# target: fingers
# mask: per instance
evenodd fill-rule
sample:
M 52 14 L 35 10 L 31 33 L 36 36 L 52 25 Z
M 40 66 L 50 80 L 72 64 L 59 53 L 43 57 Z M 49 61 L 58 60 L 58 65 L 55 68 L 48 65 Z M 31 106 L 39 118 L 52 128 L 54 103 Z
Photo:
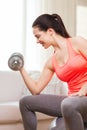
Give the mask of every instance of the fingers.
M 81 92 L 77 92 L 70 95 L 71 96 L 81 96 L 79 97 L 83 96 L 86 96 L 86 93 L 84 92 L 85 93 Z

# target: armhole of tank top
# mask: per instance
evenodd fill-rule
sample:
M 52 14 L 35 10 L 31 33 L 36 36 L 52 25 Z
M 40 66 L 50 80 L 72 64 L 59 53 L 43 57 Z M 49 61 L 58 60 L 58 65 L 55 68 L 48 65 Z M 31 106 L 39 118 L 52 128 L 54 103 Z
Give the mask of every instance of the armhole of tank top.
M 52 59 L 52 65 L 55 72 L 55 64 L 54 66 L 55 62 L 54 64 L 55 60 L 54 54 L 53 52 Z

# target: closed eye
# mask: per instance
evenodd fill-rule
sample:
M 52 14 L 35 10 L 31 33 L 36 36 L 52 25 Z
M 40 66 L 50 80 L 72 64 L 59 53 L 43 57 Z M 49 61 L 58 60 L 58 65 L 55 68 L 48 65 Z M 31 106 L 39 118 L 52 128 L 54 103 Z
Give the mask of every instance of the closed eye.
M 38 40 L 40 37 L 40 35 L 35 35 L 35 36 Z

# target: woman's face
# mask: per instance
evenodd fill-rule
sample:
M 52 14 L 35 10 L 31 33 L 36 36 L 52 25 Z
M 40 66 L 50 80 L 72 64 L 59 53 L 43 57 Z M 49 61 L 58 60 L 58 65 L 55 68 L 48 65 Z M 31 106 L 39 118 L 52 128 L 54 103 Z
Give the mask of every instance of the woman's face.
M 51 29 L 46 30 L 48 31 L 43 31 L 41 30 L 37 27 L 33 27 L 33 33 L 36 38 L 37 41 L 36 42 L 42 45 L 45 49 L 52 45 L 52 36 L 51 33 L 52 35 Z

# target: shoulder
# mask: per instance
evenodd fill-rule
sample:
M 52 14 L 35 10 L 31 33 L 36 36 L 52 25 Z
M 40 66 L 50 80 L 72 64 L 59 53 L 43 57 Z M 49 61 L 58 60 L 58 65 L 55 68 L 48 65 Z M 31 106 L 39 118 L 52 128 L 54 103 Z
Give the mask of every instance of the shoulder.
M 82 48 L 87 48 L 87 39 L 84 38 L 80 36 L 78 36 L 70 38 L 71 43 L 74 49 L 75 48 L 76 50 L 80 50 Z
M 83 43 L 87 43 L 87 39 L 84 38 L 80 36 L 78 36 L 70 38 L 71 42 L 74 44 L 75 43 L 76 44 L 81 43 L 85 42 Z

